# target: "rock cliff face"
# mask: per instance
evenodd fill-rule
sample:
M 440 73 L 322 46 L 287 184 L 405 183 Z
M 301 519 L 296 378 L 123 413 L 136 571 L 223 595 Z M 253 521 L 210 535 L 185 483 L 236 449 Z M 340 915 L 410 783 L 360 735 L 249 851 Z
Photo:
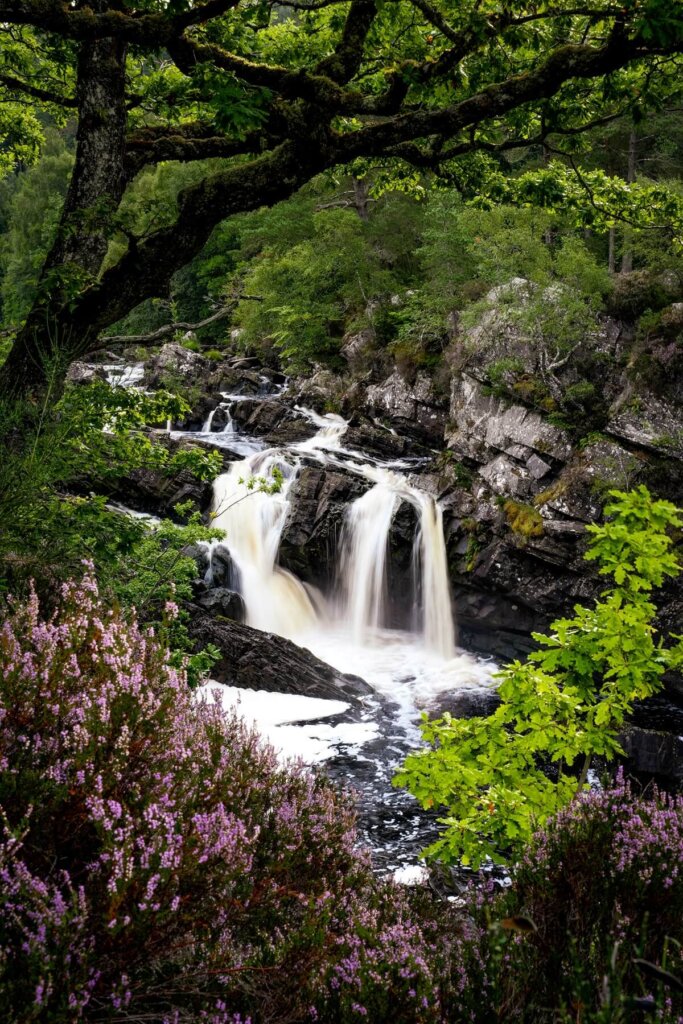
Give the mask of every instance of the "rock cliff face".
M 583 558 L 586 525 L 599 519 L 609 489 L 627 489 L 641 483 L 674 501 L 683 501 L 683 343 L 679 332 L 673 341 L 671 324 L 683 325 L 683 305 L 675 303 L 661 315 L 666 335 L 643 346 L 628 322 L 598 317 L 586 337 L 568 352 L 551 351 L 521 336 L 509 314 L 510 302 L 525 304 L 530 294 L 528 283 L 519 278 L 487 295 L 488 310 L 477 327 L 461 331 L 454 316 L 448 390 L 424 369 L 404 378 L 397 368 L 381 376 L 387 360 L 377 359 L 373 370 L 370 338 L 349 340 L 350 374 L 332 384 L 324 371 L 294 386 L 321 399 L 326 392 L 352 420 L 359 439 L 383 426 L 400 455 L 428 456 L 416 470 L 421 485 L 442 499 L 452 584 L 463 642 L 505 658 L 528 648 L 530 631 L 545 628 L 552 618 L 599 594 L 602 582 Z M 285 535 L 284 561 L 303 577 L 320 584 L 324 572 L 320 567 L 339 528 L 341 505 L 352 495 L 352 484 L 336 481 L 336 496 L 319 485 L 318 470 L 301 481 L 302 507 L 293 513 Z M 662 623 L 675 628 L 683 619 L 683 597 L 679 584 L 665 593 Z M 398 519 L 392 534 L 392 567 L 406 564 L 410 531 L 402 531 Z M 364 373 L 353 372 L 362 349 Z

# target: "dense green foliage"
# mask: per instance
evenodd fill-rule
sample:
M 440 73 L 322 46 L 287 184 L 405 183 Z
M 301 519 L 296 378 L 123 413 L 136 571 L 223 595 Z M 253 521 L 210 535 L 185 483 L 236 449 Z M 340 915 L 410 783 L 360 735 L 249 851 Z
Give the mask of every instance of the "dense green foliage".
M 183 553 L 190 544 L 219 535 L 201 524 L 198 510 L 190 505 L 178 509 L 178 523 L 164 522 L 158 527 L 125 514 L 110 505 L 108 497 L 118 481 L 142 469 L 169 475 L 186 469 L 201 479 L 212 479 L 223 465 L 218 454 L 197 448 L 174 450 L 152 441 L 145 424 L 161 424 L 187 410 L 186 402 L 165 392 L 145 393 L 96 381 L 90 384 L 68 387 L 58 404 L 35 409 L 20 401 L 0 404 L 0 435 L 6 444 L 0 472 L 0 513 L 5 523 L 0 541 L 0 594 L 23 592 L 32 578 L 43 593 L 50 594 L 58 583 L 80 569 L 83 559 L 90 559 L 100 572 L 102 585 L 112 601 L 136 606 L 147 621 L 159 622 L 165 602 L 172 597 L 190 598 L 196 563 Z M 172 641 L 180 650 L 187 647 L 182 617 L 172 628 Z
M 409 755 L 395 782 L 408 788 L 425 807 L 445 808 L 442 837 L 426 852 L 447 862 L 459 860 L 479 866 L 487 856 L 499 861 L 511 852 L 518 857 L 539 825 L 583 789 L 592 760 L 598 755 L 610 760 L 621 752 L 617 736 L 635 700 L 647 697 L 660 690 L 663 672 L 683 666 L 683 639 L 657 635 L 653 591 L 681 571 L 673 546 L 671 532 L 683 524 L 683 519 L 671 502 L 654 501 L 643 486 L 629 494 L 613 492 L 605 511 L 607 522 L 587 527 L 593 536 L 586 557 L 599 563 L 601 574 L 611 578 L 611 585 L 593 609 L 576 605 L 574 617 L 553 622 L 550 635 L 533 634 L 540 648 L 523 663 L 515 660 L 500 673 L 500 705 L 491 717 L 425 719 L 421 730 L 427 748 Z
M 619 733 L 636 700 L 658 692 L 665 671 L 683 669 L 683 639 L 657 631 L 658 590 L 677 578 L 681 512 L 643 487 L 624 494 L 581 460 L 593 442 L 629 462 L 633 426 L 609 431 L 614 418 L 661 406 L 661 433 L 638 446 L 637 476 L 666 498 L 669 453 L 683 450 L 675 409 L 683 371 L 683 128 L 681 77 L 683 9 L 679 0 L 635 0 L 624 5 L 513 0 L 228 0 L 67 4 L 51 0 L 0 0 L 0 697 L 0 1004 L 12 1023 L 150 1019 L 159 1024 L 345 1024 L 365 1018 L 375 1024 L 632 1023 L 641 1009 L 680 1024 L 682 803 L 657 794 L 643 802 L 624 787 L 588 793 L 590 767 L 620 757 Z M 461 908 L 408 897 L 376 879 L 356 848 L 351 805 L 320 776 L 282 765 L 241 725 L 191 696 L 219 652 L 193 650 L 186 605 L 207 597 L 202 545 L 215 539 L 208 483 L 224 469 L 223 457 L 159 430 L 166 422 L 201 423 L 235 381 L 260 396 L 263 370 L 313 376 L 312 407 L 342 409 L 358 432 L 382 429 L 369 390 L 392 375 L 403 410 L 424 400 L 431 423 L 408 423 L 420 445 L 449 442 L 454 390 L 466 377 L 481 401 L 548 431 L 512 456 L 524 487 L 484 486 L 483 462 L 448 447 L 432 465 L 465 511 L 446 541 L 472 575 L 489 526 L 515 555 L 552 546 L 545 506 L 580 477 L 585 493 L 578 519 L 599 516 L 587 555 L 608 585 L 599 601 L 553 623 L 533 654 L 500 672 L 499 708 L 487 718 L 424 720 L 425 749 L 410 755 L 396 780 L 441 817 L 442 833 L 426 854 L 449 865 L 511 864 L 509 892 L 482 890 Z M 97 368 L 67 376 L 75 360 L 158 356 L 158 329 L 180 359 L 148 363 L 142 388 L 111 387 Z M 249 477 L 245 494 L 279 492 L 285 476 Z M 145 492 L 138 504 L 171 518 L 138 517 L 115 502 Z M 196 499 L 163 501 L 164 486 Z M 186 350 L 204 355 L 185 373 Z M 470 517 L 480 499 L 489 519 Z

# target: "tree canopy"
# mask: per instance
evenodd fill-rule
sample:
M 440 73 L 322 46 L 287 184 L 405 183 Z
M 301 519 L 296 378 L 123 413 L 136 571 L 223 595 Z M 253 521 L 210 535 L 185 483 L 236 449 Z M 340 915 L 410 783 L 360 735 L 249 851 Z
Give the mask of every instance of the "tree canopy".
M 166 294 L 171 277 L 203 248 L 215 226 L 230 215 L 279 202 L 326 168 L 349 166 L 359 175 L 374 161 L 396 176 L 416 168 L 450 179 L 465 194 L 523 202 L 576 203 L 577 186 L 604 222 L 646 211 L 649 219 L 680 219 L 680 199 L 616 186 L 614 180 L 581 172 L 582 133 L 628 113 L 636 121 L 675 95 L 683 41 L 683 5 L 663 0 L 522 2 L 518 0 L 350 0 L 225 0 L 75 4 L 54 0 L 0 0 L 0 123 L 4 139 L 0 159 L 7 167 L 32 162 L 41 150 L 46 127 L 77 117 L 76 155 L 64 206 L 33 302 L 0 375 L 4 390 L 15 392 L 42 386 L 49 364 L 61 366 L 92 348 L 99 334 L 145 299 Z M 139 172 L 168 160 L 195 164 L 199 172 L 178 192 L 174 207 L 160 226 L 151 221 L 139 234 L 126 223 L 124 197 Z M 539 149 L 538 172 L 515 178 L 510 154 L 533 146 Z M 560 157 L 557 172 L 547 160 Z

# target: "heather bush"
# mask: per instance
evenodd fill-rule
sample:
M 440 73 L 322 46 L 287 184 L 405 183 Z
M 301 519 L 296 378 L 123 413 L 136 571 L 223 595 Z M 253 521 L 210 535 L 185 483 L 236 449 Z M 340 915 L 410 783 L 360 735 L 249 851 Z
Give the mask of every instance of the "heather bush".
M 514 870 L 512 887 L 502 896 L 482 890 L 475 900 L 480 935 L 483 939 L 481 954 L 488 964 L 496 1020 L 534 1022 L 548 1021 L 605 1024 L 641 1020 L 646 1009 L 658 1020 L 678 1024 L 683 1020 L 683 799 L 653 790 L 646 796 L 637 796 L 620 773 L 613 788 L 581 795 L 549 821 L 535 837 Z M 490 1008 L 482 1008 L 477 1020 L 490 1021 Z
M 5 1022 L 154 1021 L 160 1024 L 359 1020 L 413 1022 L 444 1020 L 458 980 L 448 978 L 453 943 L 440 937 L 433 909 L 419 922 L 401 890 L 375 880 L 365 856 L 356 851 L 353 808 L 328 782 L 297 765 L 279 766 L 274 753 L 236 718 L 226 717 L 216 704 L 193 702 L 183 674 L 171 665 L 168 652 L 152 631 L 102 605 L 90 571 L 81 583 L 64 585 L 57 613 L 45 621 L 36 597 L 14 609 L 0 630 L 0 1002 Z

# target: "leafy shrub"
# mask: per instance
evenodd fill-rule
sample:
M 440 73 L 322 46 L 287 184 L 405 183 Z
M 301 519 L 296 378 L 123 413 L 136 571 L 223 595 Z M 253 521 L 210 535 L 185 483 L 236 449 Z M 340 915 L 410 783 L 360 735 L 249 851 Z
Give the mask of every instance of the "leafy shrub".
M 348 210 L 332 209 L 313 214 L 311 236 L 284 251 L 266 250 L 254 262 L 244 282 L 245 292 L 262 297 L 262 302 L 241 302 L 236 311 L 235 323 L 243 329 L 241 344 L 259 347 L 264 339 L 271 338 L 289 366 L 300 371 L 318 360 L 335 360 L 346 327 L 363 315 L 369 297 L 389 291 L 394 281 L 381 266 L 378 255 L 369 244 L 363 225 L 357 215 Z
M 451 943 L 440 937 L 432 922 L 417 923 L 402 892 L 375 880 L 366 858 L 356 850 L 352 806 L 323 779 L 294 764 L 284 768 L 243 724 L 209 703 L 193 703 L 183 674 L 171 666 L 168 653 L 154 634 L 102 605 L 90 570 L 80 584 L 65 583 L 56 615 L 42 619 L 36 595 L 13 611 L 0 630 L 0 1001 L 6 1023 L 146 1020 L 216 1024 L 315 1020 L 331 1022 L 361 1019 L 410 1023 L 444 1020 L 452 986 L 447 967 Z
M 651 271 L 637 270 L 630 273 L 618 275 L 614 281 L 613 291 L 608 304 L 608 311 L 611 315 L 628 320 L 635 320 L 648 310 L 660 310 L 666 306 L 670 300 L 665 289 L 662 284 Z
M 0 401 L 0 439 L 5 454 L 0 467 L 0 518 L 4 525 L 0 540 L 0 593 L 9 583 L 16 592 L 33 576 L 49 587 L 80 569 L 82 557 L 91 557 L 106 580 L 127 579 L 131 565 L 122 563 L 149 534 L 142 524 L 126 519 L 106 508 L 106 496 L 120 479 L 143 467 L 170 474 L 188 470 L 201 479 L 212 479 L 222 467 L 220 456 L 198 449 L 176 451 L 152 442 L 144 424 L 157 424 L 184 415 L 189 409 L 183 400 L 163 392 L 147 395 L 134 389 L 113 388 L 100 380 L 91 384 L 69 387 L 54 410 L 9 400 Z M 101 494 L 85 493 L 96 486 Z
M 610 491 L 612 500 L 604 509 L 609 521 L 586 528 L 593 537 L 585 558 L 599 562 L 599 573 L 613 580 L 593 609 L 576 604 L 573 618 L 553 621 L 550 634 L 533 634 L 540 648 L 523 663 L 515 660 L 499 674 L 501 704 L 489 717 L 453 720 L 449 714 L 433 721 L 423 716 L 422 734 L 426 747 L 409 755 L 394 782 L 409 789 L 425 807 L 444 807 L 442 835 L 425 853 L 443 861 L 479 864 L 487 857 L 500 861 L 520 853 L 535 830 L 583 790 L 594 757 L 612 759 L 623 753 L 617 738 L 634 701 L 650 696 L 661 688 L 663 672 L 683 666 L 683 638 L 658 634 L 654 623 L 657 612 L 651 593 L 680 572 L 672 535 L 683 523 L 677 507 L 666 501 L 655 501 L 643 486 L 629 493 Z
M 199 342 L 196 338 L 192 337 L 188 337 L 184 338 L 179 339 L 183 347 L 187 350 L 195 353 L 199 353 L 202 351 L 201 346 Z
M 487 960 L 498 1020 L 532 1023 L 546 1021 L 611 1024 L 642 1019 L 643 1009 L 657 1014 L 656 1019 L 678 1024 L 683 1013 L 681 973 L 683 966 L 683 798 L 652 791 L 648 798 L 636 796 L 620 774 L 613 789 L 581 795 L 537 833 L 513 873 L 513 886 L 503 896 L 479 895 L 476 913 L 485 943 L 480 955 Z M 662 969 L 675 974 L 668 984 Z

